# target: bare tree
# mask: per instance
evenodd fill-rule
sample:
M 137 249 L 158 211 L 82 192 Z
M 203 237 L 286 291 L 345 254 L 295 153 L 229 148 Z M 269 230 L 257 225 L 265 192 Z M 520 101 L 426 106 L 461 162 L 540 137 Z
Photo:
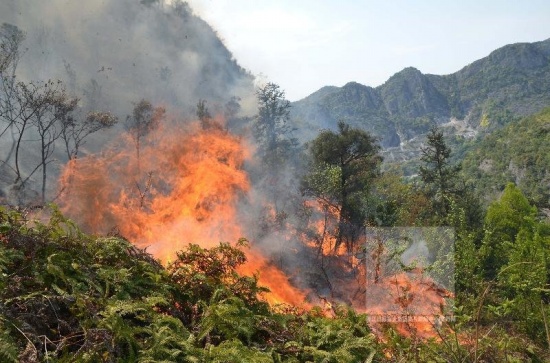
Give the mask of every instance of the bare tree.
M 21 54 L 21 44 L 25 38 L 25 33 L 19 29 L 14 25 L 3 23 L 0 27 L 0 73 L 4 79 L 4 77 L 14 76 Z
M 57 140 L 63 138 L 68 158 L 72 159 L 77 157 L 80 146 L 84 144 L 86 137 L 100 129 L 112 126 L 117 122 L 117 118 L 107 112 L 89 112 L 85 118 L 77 119 L 72 115 L 77 106 L 78 99 L 68 95 L 61 81 L 33 82 L 26 83 L 18 81 L 16 75 L 17 66 L 22 53 L 21 45 L 26 35 L 15 26 L 4 23 L 0 27 L 0 137 L 11 131 L 12 145 L 3 162 L 15 172 L 15 183 L 21 188 L 38 170 L 42 169 L 41 195 L 44 202 L 46 196 L 47 166 L 51 162 Z M 21 167 L 21 151 L 28 145 L 34 146 L 39 145 L 40 162 L 31 170 L 26 170 L 24 174 Z M 73 82 L 76 75 L 66 62 L 66 69 Z M 27 140 L 30 134 L 34 140 Z M 92 81 L 92 86 L 96 86 Z
M 83 118 L 66 117 L 63 121 L 63 124 L 61 130 L 61 138 L 63 139 L 68 159 L 72 160 L 77 158 L 80 147 L 85 144 L 85 139 L 92 134 L 103 129 L 112 127 L 118 122 L 118 118 L 109 112 L 90 112 Z
M 165 109 L 162 107 L 155 107 L 148 101 L 143 99 L 135 105 L 133 111 L 133 115 L 127 117 L 125 125 L 136 147 L 136 151 L 138 167 L 138 174 L 140 167 L 140 148 L 143 137 L 158 127 L 165 114 Z
M 16 103 L 17 82 L 15 74 L 21 54 L 21 45 L 26 35 L 14 25 L 4 23 L 0 27 L 0 123 L 2 123 L 0 131 L 0 137 L 4 136 L 7 132 L 11 130 L 12 146 L 5 158 L 4 163 L 8 163 L 12 156 L 15 147 L 16 133 L 13 126 L 19 115 L 19 109 Z
M 72 113 L 77 106 L 78 99 L 69 97 L 65 91 L 61 82 L 48 81 L 48 82 L 38 84 L 32 83 L 28 85 L 24 84 L 20 84 L 19 97 L 23 106 L 21 119 L 25 121 L 25 126 L 32 126 L 38 135 L 38 140 L 40 144 L 40 163 L 20 182 L 23 184 L 41 167 L 42 173 L 41 194 L 42 202 L 45 202 L 46 196 L 47 170 L 48 164 L 52 161 L 51 157 L 55 149 L 55 143 L 61 137 L 64 127 L 69 123 L 68 119 L 72 117 Z M 21 179 L 21 174 L 18 163 L 20 163 L 17 157 L 16 167 L 18 172 L 18 178 Z M 15 154 L 19 154 L 21 138 L 21 132 Z
M 197 107 L 196 114 L 199 119 L 201 123 L 202 128 L 205 129 L 209 128 L 210 121 L 212 117 L 206 105 L 207 101 L 202 99 L 199 99 L 199 100 L 196 107 Z
M 41 98 L 41 86 L 34 83 L 25 84 L 25 83 L 19 81 L 14 89 L 13 99 L 10 103 L 10 108 L 8 112 L 12 115 L 10 127 L 14 127 L 16 131 L 14 138 L 15 158 L 15 168 L 16 176 L 15 183 L 18 183 L 22 181 L 22 175 L 20 165 L 20 154 L 23 138 L 31 122 L 37 111 L 36 104 L 37 100 Z

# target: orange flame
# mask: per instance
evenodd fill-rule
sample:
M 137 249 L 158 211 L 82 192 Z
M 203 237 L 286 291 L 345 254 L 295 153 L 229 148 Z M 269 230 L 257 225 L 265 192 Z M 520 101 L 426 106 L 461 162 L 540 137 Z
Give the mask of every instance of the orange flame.
M 332 295 L 347 302 L 360 312 L 367 314 L 374 330 L 378 331 L 378 322 L 389 322 L 403 335 L 414 335 L 420 338 L 438 338 L 436 328 L 446 319 L 443 315 L 447 303 L 446 299 L 452 297 L 451 293 L 441 288 L 428 276 L 421 271 L 401 272 L 383 276 L 379 281 L 372 281 L 367 276 L 367 268 L 375 270 L 376 266 L 368 266 L 372 261 L 366 259 L 367 254 L 381 253 L 381 251 L 365 249 L 366 241 L 358 242 L 351 252 L 343 244 L 336 248 L 336 239 L 339 216 L 339 209 L 320 201 L 309 200 L 305 203 L 312 213 L 308 222 L 308 233 L 302 234 L 302 241 L 308 246 L 315 249 L 326 271 L 337 271 L 330 276 Z
M 60 203 L 64 212 L 91 232 L 106 233 L 114 229 L 140 247 L 144 248 L 165 263 L 175 257 L 175 253 L 189 243 L 196 243 L 204 247 L 213 247 L 221 241 L 235 241 L 246 235 L 238 216 L 237 203 L 250 189 L 248 177 L 242 167 L 245 160 L 250 157 L 250 148 L 243 140 L 228 133 L 220 126 L 203 130 L 198 123 L 165 126 L 153 131 L 140 143 L 139 163 L 134 142 L 126 134 L 100 155 L 94 155 L 73 161 L 64 169 L 60 182 L 64 191 Z M 269 288 L 272 292 L 266 297 L 268 301 L 304 305 L 305 293 L 291 285 L 285 274 L 274 266 L 257 250 L 253 248 L 248 253 L 248 262 L 240 269 L 241 273 L 250 274 L 260 271 L 260 284 Z
M 60 203 L 63 211 L 90 232 L 105 233 L 115 230 L 166 263 L 175 257 L 175 252 L 182 249 L 189 243 L 197 243 L 204 247 L 213 247 L 221 241 L 235 241 L 242 237 L 247 237 L 244 222 L 239 216 L 238 203 L 248 196 L 251 186 L 242 164 L 252 156 L 251 147 L 243 140 L 230 134 L 218 125 L 187 124 L 167 125 L 151 132 L 140 145 L 140 159 L 138 164 L 136 149 L 132 139 L 124 135 L 100 155 L 94 155 L 70 162 L 64 170 L 60 181 L 64 191 Z M 425 297 L 414 300 L 425 305 L 439 306 L 443 301 L 405 275 L 383 281 L 375 288 L 366 284 L 366 264 L 360 250 L 364 243 L 357 243 L 358 251 L 347 251 L 344 245 L 335 249 L 338 209 L 311 202 L 307 205 L 313 210 L 309 227 L 312 232 L 301 235 L 302 243 L 317 250 L 327 270 L 337 271 L 331 276 L 336 295 L 318 298 L 330 306 L 330 299 L 347 302 L 357 309 L 371 314 L 384 311 L 385 307 L 371 304 L 369 309 L 365 309 L 365 299 L 376 297 L 378 288 L 380 294 L 398 289 Z M 247 250 L 248 262 L 238 270 L 244 274 L 259 273 L 260 284 L 269 288 L 272 292 L 264 298 L 271 304 L 285 303 L 308 308 L 307 293 L 293 286 L 286 274 L 271 263 L 258 248 Z M 296 231 L 288 226 L 277 238 L 290 238 Z M 418 329 L 424 329 L 426 324 L 417 323 Z

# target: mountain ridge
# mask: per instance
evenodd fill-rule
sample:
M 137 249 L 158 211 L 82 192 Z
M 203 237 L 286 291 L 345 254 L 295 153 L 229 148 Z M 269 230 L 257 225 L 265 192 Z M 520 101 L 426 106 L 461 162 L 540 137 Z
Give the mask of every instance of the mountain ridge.
M 434 125 L 451 127 L 458 121 L 463 124 L 461 129 L 468 129 L 468 137 L 478 133 L 487 133 L 517 118 L 538 112 L 550 103 L 550 38 L 539 42 L 509 44 L 495 50 L 485 57 L 477 60 L 448 75 L 425 74 L 413 67 L 408 67 L 396 73 L 380 86 L 372 87 L 351 81 L 341 87 L 327 86 L 292 104 L 291 114 L 300 130 L 299 137 L 304 141 L 311 140 L 320 129 L 335 129 L 338 121 L 343 120 L 356 127 L 363 128 L 377 136 L 385 149 L 398 148 L 424 134 Z M 450 133 L 461 133 L 458 129 Z

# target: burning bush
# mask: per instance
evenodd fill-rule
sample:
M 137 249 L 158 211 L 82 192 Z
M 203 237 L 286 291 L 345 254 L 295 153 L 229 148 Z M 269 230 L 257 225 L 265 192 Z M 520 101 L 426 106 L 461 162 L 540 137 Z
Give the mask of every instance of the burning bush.
M 242 242 L 235 245 L 224 243 L 207 250 L 194 244 L 178 253 L 174 262 L 166 269 L 149 254 L 120 237 L 95 237 L 84 234 L 56 210 L 42 210 L 39 214 L 2 208 L 0 212 L 0 338 L 0 356 L 4 362 L 78 361 L 124 362 L 144 361 L 244 361 L 314 361 L 354 362 L 374 356 L 374 339 L 366 323 L 366 317 L 345 309 L 334 319 L 325 318 L 315 310 L 308 312 L 290 309 L 275 311 L 260 297 L 267 290 L 259 286 L 256 276 L 240 276 L 236 269 L 247 261 Z M 50 220 L 45 223 L 39 222 L 39 218 Z

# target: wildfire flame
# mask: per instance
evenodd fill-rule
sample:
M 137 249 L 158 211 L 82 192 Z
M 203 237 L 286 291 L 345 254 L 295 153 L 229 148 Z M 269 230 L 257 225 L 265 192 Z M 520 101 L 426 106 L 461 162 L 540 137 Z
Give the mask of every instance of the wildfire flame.
M 377 270 L 376 260 L 383 261 L 388 257 L 384 255 L 385 246 L 377 244 L 362 237 L 351 252 L 342 244 L 337 247 L 336 238 L 339 216 L 339 210 L 322 202 L 306 201 L 311 213 L 308 233 L 301 235 L 303 243 L 315 250 L 320 259 L 326 274 L 331 274 L 331 291 L 332 295 L 350 304 L 357 311 L 367 314 L 374 331 L 382 335 L 379 323 L 391 323 L 401 334 L 409 336 L 413 334 L 419 338 L 438 338 L 437 331 L 446 318 L 443 314 L 448 308 L 447 301 L 453 294 L 440 286 L 420 268 L 409 271 L 399 271 L 388 274 Z M 381 276 L 375 280 L 373 274 Z
M 60 180 L 63 192 L 60 203 L 63 211 L 93 233 L 107 233 L 114 228 L 138 246 L 144 248 L 165 263 L 174 258 L 176 252 L 189 243 L 195 243 L 207 248 L 215 246 L 221 241 L 234 241 L 246 236 L 239 218 L 237 205 L 250 189 L 249 179 L 242 167 L 245 160 L 251 156 L 251 147 L 243 140 L 227 132 L 219 125 L 205 129 L 198 123 L 166 125 L 150 132 L 140 144 L 139 154 L 135 152 L 137 146 L 128 135 L 123 135 L 100 155 L 93 155 L 72 161 L 65 167 Z M 283 272 L 271 264 L 257 249 L 251 248 L 247 253 L 248 261 L 239 271 L 244 274 L 259 273 L 260 284 L 269 288 L 272 292 L 265 297 L 271 303 L 285 303 L 304 306 L 306 294 L 291 284 Z
M 238 204 L 250 196 L 251 185 L 243 164 L 252 157 L 252 147 L 244 140 L 229 133 L 218 123 L 201 124 L 197 123 L 165 124 L 147 135 L 139 145 L 140 149 L 138 154 L 136 142 L 124 134 L 100 154 L 71 161 L 64 169 L 60 181 L 63 191 L 60 204 L 63 211 L 90 232 L 109 233 L 114 229 L 141 248 L 147 247 L 148 251 L 165 263 L 174 258 L 176 251 L 181 250 L 189 243 L 195 243 L 207 248 L 215 246 L 221 241 L 235 241 L 246 236 L 244 213 L 239 213 Z M 358 310 L 370 314 L 384 313 L 385 305 L 371 304 L 366 309 L 366 300 L 397 290 L 420 296 L 413 303 L 440 305 L 444 301 L 427 288 L 404 274 L 380 281 L 376 286 L 367 286 L 366 274 L 365 251 L 361 251 L 364 241 L 358 243 L 357 251 L 349 251 L 343 244 L 336 248 L 337 210 L 311 201 L 309 207 L 313 210 L 308 232 L 300 235 L 290 225 L 278 238 L 296 238 L 320 258 L 327 278 L 331 279 L 331 296 L 319 296 L 319 302 L 330 310 L 333 302 L 346 302 Z M 258 273 L 260 284 L 272 290 L 265 298 L 270 304 L 285 303 L 306 308 L 311 306 L 307 302 L 308 292 L 293 286 L 284 272 L 272 264 L 259 247 L 255 248 L 252 240 L 252 248 L 246 251 L 248 261 L 239 271 L 246 275 Z M 426 327 L 427 323 L 413 323 L 428 335 L 436 335 Z

